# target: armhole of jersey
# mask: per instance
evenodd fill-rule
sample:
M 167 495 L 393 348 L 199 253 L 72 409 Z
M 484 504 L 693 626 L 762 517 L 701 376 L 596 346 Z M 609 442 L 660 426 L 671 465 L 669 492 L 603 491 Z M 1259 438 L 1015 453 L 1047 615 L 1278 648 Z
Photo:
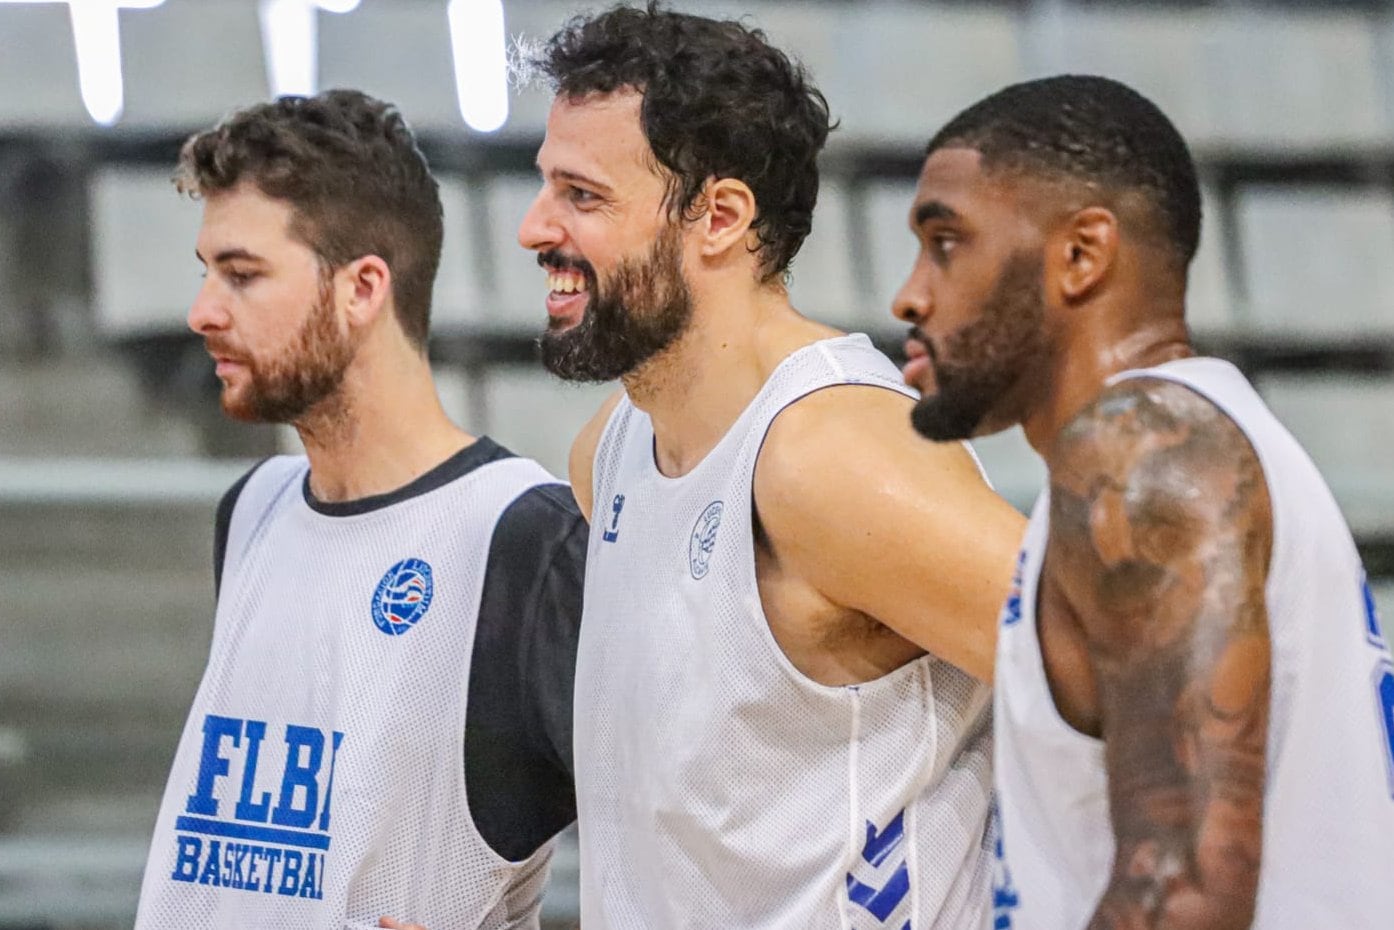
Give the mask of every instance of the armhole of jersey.
M 602 470 L 599 466 L 603 457 L 609 454 L 611 449 L 615 444 L 614 435 L 619 428 L 619 416 L 622 411 L 628 411 L 632 406 L 626 392 L 619 399 L 607 420 L 597 441 L 591 462 L 591 512 L 583 515 L 588 523 L 592 521 L 601 497 L 600 486 Z
M 826 390 L 843 387 L 860 387 L 877 388 L 906 396 L 897 386 L 870 381 L 833 381 L 822 384 L 814 384 L 804 391 L 786 400 L 768 419 L 758 437 L 753 454 L 750 458 L 750 480 L 749 497 L 751 510 L 752 528 L 757 532 L 761 532 L 758 505 L 755 496 L 755 476 L 758 469 L 760 456 L 768 439 L 768 435 L 777 419 L 793 406 L 811 396 Z M 981 464 L 977 465 L 981 474 Z
M 215 600 L 220 593 L 224 564 L 226 559 L 228 539 L 234 510 L 244 488 L 251 477 L 268 459 L 263 459 L 250 469 L 225 492 L 217 506 L 215 517 L 213 558 L 213 568 L 215 587 Z

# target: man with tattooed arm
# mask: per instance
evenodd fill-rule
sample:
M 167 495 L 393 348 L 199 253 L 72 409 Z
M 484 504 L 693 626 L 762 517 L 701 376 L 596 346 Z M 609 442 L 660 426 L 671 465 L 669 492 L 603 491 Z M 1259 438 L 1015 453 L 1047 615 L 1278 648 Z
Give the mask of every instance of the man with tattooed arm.
M 1008 87 L 955 116 L 930 142 L 909 219 L 921 249 L 894 311 L 911 325 L 905 379 L 925 393 L 912 415 L 915 428 L 936 441 L 963 439 L 1020 424 L 1049 467 L 1051 483 L 1036 505 L 1000 625 L 996 664 L 996 782 L 1002 819 L 993 899 L 996 929 L 1227 928 L 1374 930 L 1394 926 L 1394 668 L 1349 530 L 1316 468 L 1234 366 L 1193 354 L 1183 316 L 1187 269 L 1199 239 L 1200 201 L 1193 163 L 1176 129 L 1153 104 L 1115 81 L 1062 76 Z

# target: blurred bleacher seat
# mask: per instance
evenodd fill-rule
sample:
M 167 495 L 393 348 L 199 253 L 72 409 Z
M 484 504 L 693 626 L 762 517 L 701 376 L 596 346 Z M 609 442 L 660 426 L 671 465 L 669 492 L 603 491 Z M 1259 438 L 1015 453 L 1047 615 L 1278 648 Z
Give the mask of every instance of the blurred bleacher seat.
M 0 128 L 11 130 L 44 130 L 57 131 L 87 127 L 91 122 L 84 107 L 77 78 L 77 65 L 69 16 L 65 7 L 57 4 L 0 4 Z
M 477 428 L 516 453 L 535 458 L 564 482 L 567 478 L 569 450 L 576 434 L 615 389 L 614 385 L 573 384 L 558 381 L 535 365 L 520 366 L 510 365 L 494 367 L 481 383 L 487 420 Z
M 445 3 L 361 3 L 356 9 L 340 14 L 319 13 L 318 20 L 319 87 L 324 88 L 353 87 L 397 104 L 416 131 L 467 132 L 459 109 L 449 27 Z
M 989 6 L 937 6 L 927 9 L 895 4 L 845 5 L 840 8 L 839 73 L 830 97 L 834 113 L 844 120 L 834 143 L 846 141 L 921 151 L 933 129 L 969 103 L 1022 77 L 1023 69 L 1018 42 L 1018 22 L 1011 12 Z
M 1235 223 L 1242 259 L 1245 321 L 1254 333 L 1289 338 L 1352 340 L 1375 336 L 1394 337 L 1394 196 L 1388 188 L 1369 186 L 1338 188 L 1296 185 L 1256 184 L 1240 186 L 1236 194 Z
M 870 278 L 867 286 L 868 320 L 880 328 L 904 329 L 891 314 L 894 298 L 911 273 L 919 248 L 918 241 L 909 228 L 909 216 L 915 195 L 915 183 L 912 179 L 873 181 L 862 189 L 865 253 L 863 259 Z
M 434 333 L 460 331 L 481 323 L 488 306 L 488 296 L 479 240 L 480 220 L 478 213 L 483 209 L 481 192 L 468 178 L 440 173 L 438 177 L 444 217 L 444 233 L 440 263 L 433 292 L 432 329 Z
M 1385 102 L 1387 91 L 1376 69 L 1378 56 L 1377 31 L 1367 14 L 1324 11 L 1278 14 L 1250 9 L 1227 13 L 1217 27 L 1205 73 L 1216 104 L 1216 142 L 1240 150 L 1307 152 L 1371 151 L 1394 142 Z
M 1028 513 L 1037 496 L 1045 486 L 1046 471 L 1043 461 L 1030 446 L 1021 428 L 1017 427 L 994 435 L 972 440 L 971 444 L 990 482 L 999 494 L 1023 512 Z
M 1394 482 L 1391 478 L 1394 455 L 1394 377 L 1366 375 L 1283 374 L 1263 376 L 1259 382 L 1260 391 L 1273 411 L 1303 444 L 1332 489 L 1355 533 L 1376 534 L 1394 532 Z
M 196 128 L 211 124 L 235 108 L 266 98 L 269 92 L 256 4 L 240 0 L 200 0 L 196 3 L 167 2 L 153 8 L 129 11 L 120 18 L 125 104 L 118 130 L 140 132 L 163 131 L 172 126 Z
M 547 287 L 545 274 L 537 263 L 537 253 L 521 248 L 517 237 L 520 223 L 541 188 L 541 178 L 535 174 L 499 174 L 492 179 L 486 192 L 489 238 L 489 262 L 492 273 L 491 301 L 479 322 L 487 329 L 512 330 L 534 335 L 546 325 L 545 302 Z
M 194 254 L 203 210 L 198 202 L 177 193 L 171 181 L 172 168 L 164 169 L 101 167 L 93 173 L 90 184 L 92 263 L 95 273 L 93 302 L 99 331 L 118 341 L 183 331 L 188 310 L 201 286 L 202 266 Z
M 1187 322 L 1193 333 L 1201 337 L 1226 334 L 1235 328 L 1233 309 L 1234 303 L 1225 253 L 1226 239 L 1222 204 L 1212 186 L 1202 186 L 1203 215 L 1200 244 L 1188 274 L 1186 313 Z
M 813 219 L 813 228 L 791 265 L 792 276 L 789 291 L 793 305 L 806 315 L 823 322 L 849 331 L 863 331 L 881 321 L 868 321 L 864 312 L 867 304 L 863 289 L 858 286 L 853 250 L 850 245 L 857 237 L 850 213 L 848 194 L 844 186 L 834 181 L 821 184 Z

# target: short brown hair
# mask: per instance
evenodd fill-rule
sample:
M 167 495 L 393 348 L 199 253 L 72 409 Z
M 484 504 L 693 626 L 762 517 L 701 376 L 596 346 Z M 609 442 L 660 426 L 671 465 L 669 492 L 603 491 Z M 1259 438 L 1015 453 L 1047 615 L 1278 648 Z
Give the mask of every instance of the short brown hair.
M 191 136 L 182 147 L 174 180 L 179 190 L 196 196 L 226 191 L 250 181 L 266 196 L 288 202 L 295 211 L 290 233 L 310 247 L 330 269 L 371 253 L 383 258 L 391 270 L 397 319 L 409 340 L 421 350 L 426 348 L 433 286 L 440 258 L 444 222 L 438 187 L 408 125 L 394 106 L 354 90 L 331 90 L 312 97 L 289 96 L 236 111 L 209 130 Z

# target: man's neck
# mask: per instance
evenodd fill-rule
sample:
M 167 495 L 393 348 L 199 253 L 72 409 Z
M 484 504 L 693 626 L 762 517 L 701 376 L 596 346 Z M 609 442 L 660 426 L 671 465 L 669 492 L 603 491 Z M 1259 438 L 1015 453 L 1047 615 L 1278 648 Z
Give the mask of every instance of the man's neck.
M 747 300 L 698 303 L 692 327 L 673 345 L 623 379 L 630 401 L 649 415 L 654 428 L 656 465 L 663 474 L 674 477 L 688 473 L 718 444 L 758 393 L 776 366 L 794 350 L 833 334 L 828 328 L 799 317 L 781 291 L 761 290 Z
M 1023 427 L 1031 446 L 1049 462 L 1049 451 L 1058 433 L 1103 392 L 1109 379 L 1123 371 L 1151 367 L 1195 354 L 1181 316 L 1154 317 L 1147 322 L 1130 328 L 1124 323 L 1119 327 L 1083 327 L 1065 337 L 1064 344 L 1053 354 L 1045 402 L 1024 420 Z
M 317 499 L 327 502 L 354 500 L 391 492 L 412 482 L 475 440 L 452 423 L 441 408 L 426 359 L 391 370 L 395 366 L 374 366 L 369 359 L 360 358 L 354 363 L 338 393 L 314 409 L 295 424 L 310 462 L 310 490 Z

